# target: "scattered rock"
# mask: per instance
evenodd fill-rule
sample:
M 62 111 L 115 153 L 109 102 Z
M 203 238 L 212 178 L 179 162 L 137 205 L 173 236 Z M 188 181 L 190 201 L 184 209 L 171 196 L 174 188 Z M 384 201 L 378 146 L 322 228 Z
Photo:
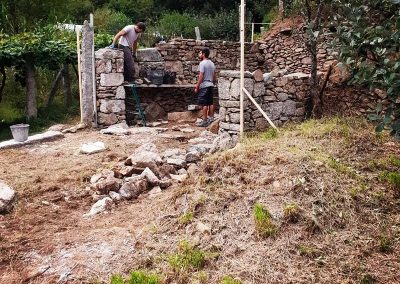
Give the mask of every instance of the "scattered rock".
M 155 187 L 151 190 L 149 191 L 149 195 L 151 198 L 156 196 L 160 194 L 161 192 L 162 194 L 162 190 L 160 186 L 157 186 Z
M 188 152 L 192 152 L 196 151 L 200 153 L 202 155 L 206 154 L 206 153 L 210 152 L 210 151 L 213 146 L 213 144 L 195 144 L 197 145 L 193 145 L 188 148 Z
M 167 161 L 167 163 L 176 167 L 177 168 L 182 168 L 186 167 L 187 164 L 185 159 L 183 158 L 168 158 Z
M 12 209 L 14 201 L 15 201 L 16 194 L 14 190 L 10 187 L 3 181 L 0 180 L 0 213 L 8 213 Z
M 89 217 L 103 212 L 111 209 L 113 202 L 111 198 L 110 197 L 106 197 L 96 202 L 91 208 L 90 212 L 87 212 L 89 213 L 82 215 L 85 217 Z
M 163 134 L 159 135 L 160 138 L 171 139 L 177 140 L 181 142 L 183 142 L 186 138 L 186 136 L 182 134 Z
M 121 175 L 123 175 L 125 177 L 131 177 L 136 171 L 136 169 L 134 167 L 130 166 L 125 166 L 127 167 L 123 167 L 120 171 Z
M 188 141 L 189 144 L 201 144 L 209 142 L 208 139 L 200 137 L 195 137 L 197 138 L 193 138 Z
M 185 156 L 186 152 L 185 150 L 176 148 L 174 149 L 168 149 L 164 151 L 163 156 L 165 158 L 170 158 L 181 157 Z
M 145 169 L 140 176 L 146 178 L 147 180 L 151 185 L 155 186 L 159 185 L 160 181 L 158 177 L 148 168 L 145 168 Z
M 108 178 L 104 181 L 99 182 L 95 184 L 95 189 L 102 194 L 107 194 L 111 191 L 118 191 L 119 187 L 119 183 L 117 179 L 113 177 L 112 178 Z
M 211 234 L 211 228 L 203 223 L 199 221 L 198 223 L 197 221 L 196 227 L 197 231 L 198 231 L 202 234 Z
M 105 129 L 100 130 L 101 135 L 102 134 L 119 135 L 128 135 L 131 133 L 129 129 L 129 126 L 125 123 L 122 123 L 118 124 L 112 125 Z
M 87 154 L 92 154 L 101 152 L 106 150 L 105 144 L 102 142 L 93 142 L 95 143 L 90 143 L 84 144 L 81 146 L 80 153 Z
M 181 182 L 185 181 L 188 177 L 188 174 L 178 175 L 171 174 L 170 177 L 171 175 L 171 179 L 176 181 Z
M 90 180 L 90 183 L 93 184 L 97 183 L 102 177 L 102 174 L 100 173 L 96 173 L 98 174 L 93 175 Z
M 83 123 L 81 123 L 77 125 L 67 129 L 62 130 L 62 133 L 75 133 L 79 130 L 85 129 L 87 126 Z
M 172 185 L 172 181 L 170 179 L 164 178 L 160 181 L 159 186 L 163 189 L 165 189 L 171 186 Z
M 218 151 L 223 151 L 234 148 L 236 146 L 237 142 L 237 141 L 230 136 L 229 133 L 224 132 L 215 139 L 214 141 L 210 152 L 213 153 L 217 152 Z
M 110 198 L 114 201 L 118 201 L 122 200 L 122 196 L 118 193 L 114 191 L 110 191 L 109 194 Z
M 180 169 L 179 169 L 177 173 L 179 174 L 177 175 L 182 175 L 187 174 L 187 170 L 183 168 L 182 168 Z
M 211 123 L 209 127 L 209 131 L 214 134 L 218 134 L 219 130 L 219 120 L 217 119 L 215 120 L 213 120 L 215 121 Z
M 170 176 L 170 174 L 175 174 L 176 172 L 174 166 L 167 164 L 163 164 L 163 165 L 159 167 L 159 171 L 158 171 L 160 178 L 164 178 L 165 177 L 169 178 Z
M 193 150 L 193 151 L 187 153 L 185 157 L 186 162 L 189 163 L 193 163 L 199 161 L 201 159 L 201 155 L 200 152 L 196 151 Z
M 181 132 L 186 133 L 191 133 L 195 132 L 195 130 L 191 128 L 184 128 L 180 129 Z

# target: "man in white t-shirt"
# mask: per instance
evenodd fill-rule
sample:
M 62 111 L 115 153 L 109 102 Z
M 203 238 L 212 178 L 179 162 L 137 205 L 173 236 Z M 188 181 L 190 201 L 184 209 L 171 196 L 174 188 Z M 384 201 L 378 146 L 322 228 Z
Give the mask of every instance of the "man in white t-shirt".
M 137 46 L 137 41 L 141 33 L 145 31 L 146 27 L 143 22 L 139 22 L 135 25 L 129 25 L 125 27 L 119 32 L 115 36 L 112 43 L 109 47 L 113 49 L 118 41 L 119 47 L 124 51 L 124 80 L 128 82 L 133 82 L 135 73 L 134 68 L 134 63 L 133 54 L 136 54 Z
M 214 84 L 216 81 L 215 66 L 213 62 L 209 58 L 210 50 L 206 47 L 201 50 L 199 54 L 199 58 L 202 59 L 198 69 L 199 73 L 199 77 L 195 89 L 195 93 L 198 94 L 198 105 L 202 107 L 202 121 L 196 124 L 197 126 L 206 127 L 214 121 L 214 115 L 215 107 L 213 103 L 213 92 Z

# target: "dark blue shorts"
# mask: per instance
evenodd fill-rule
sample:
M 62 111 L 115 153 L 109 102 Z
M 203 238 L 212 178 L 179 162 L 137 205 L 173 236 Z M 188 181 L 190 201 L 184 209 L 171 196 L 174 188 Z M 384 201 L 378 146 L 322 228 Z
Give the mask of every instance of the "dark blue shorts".
M 211 86 L 212 87 L 208 87 L 200 89 L 199 88 L 198 97 L 198 105 L 202 106 L 206 106 L 213 105 L 213 87 Z

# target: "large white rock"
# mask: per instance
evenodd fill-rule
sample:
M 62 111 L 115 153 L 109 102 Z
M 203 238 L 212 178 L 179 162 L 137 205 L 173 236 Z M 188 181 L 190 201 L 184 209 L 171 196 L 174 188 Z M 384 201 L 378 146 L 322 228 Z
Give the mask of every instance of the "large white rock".
M 107 210 L 110 210 L 113 203 L 112 199 L 110 197 L 106 197 L 98 201 L 92 206 L 90 211 L 86 214 L 82 215 L 85 217 L 89 217 L 103 212 Z
M 175 157 L 177 158 L 169 158 L 167 159 L 167 163 L 174 166 L 178 168 L 182 168 L 186 167 L 187 164 L 185 158 L 181 158 Z
M 9 212 L 12 208 L 13 202 L 15 201 L 15 197 L 16 195 L 15 191 L 4 182 L 0 180 L 0 213 L 5 213 Z
M 120 123 L 118 124 L 112 125 L 105 129 L 100 130 L 101 135 L 102 134 L 119 135 L 129 135 L 130 133 L 129 126 L 125 123 Z
M 87 143 L 82 145 L 80 151 L 80 153 L 87 154 L 92 154 L 104 151 L 106 150 L 105 144 L 102 142 L 98 142 L 100 141 L 92 143 Z
M 181 182 L 185 181 L 188 178 L 188 174 L 179 175 L 175 175 L 171 174 L 170 177 L 171 175 L 171 179 L 176 181 Z

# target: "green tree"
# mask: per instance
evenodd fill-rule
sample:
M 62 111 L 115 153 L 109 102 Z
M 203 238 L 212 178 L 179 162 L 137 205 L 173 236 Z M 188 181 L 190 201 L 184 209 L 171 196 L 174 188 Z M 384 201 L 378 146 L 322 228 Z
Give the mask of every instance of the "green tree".
M 400 139 L 400 52 L 400 30 L 399 1 L 395 0 L 355 0 L 349 1 L 335 0 L 337 12 L 334 18 L 337 24 L 338 29 L 336 41 L 340 50 L 341 61 L 352 71 L 352 78 L 349 84 L 359 84 L 370 87 L 372 89 L 376 88 L 386 92 L 391 104 L 384 110 L 379 104 L 376 114 L 371 114 L 370 119 L 377 122 L 376 130 L 379 132 L 388 127 L 394 136 Z

